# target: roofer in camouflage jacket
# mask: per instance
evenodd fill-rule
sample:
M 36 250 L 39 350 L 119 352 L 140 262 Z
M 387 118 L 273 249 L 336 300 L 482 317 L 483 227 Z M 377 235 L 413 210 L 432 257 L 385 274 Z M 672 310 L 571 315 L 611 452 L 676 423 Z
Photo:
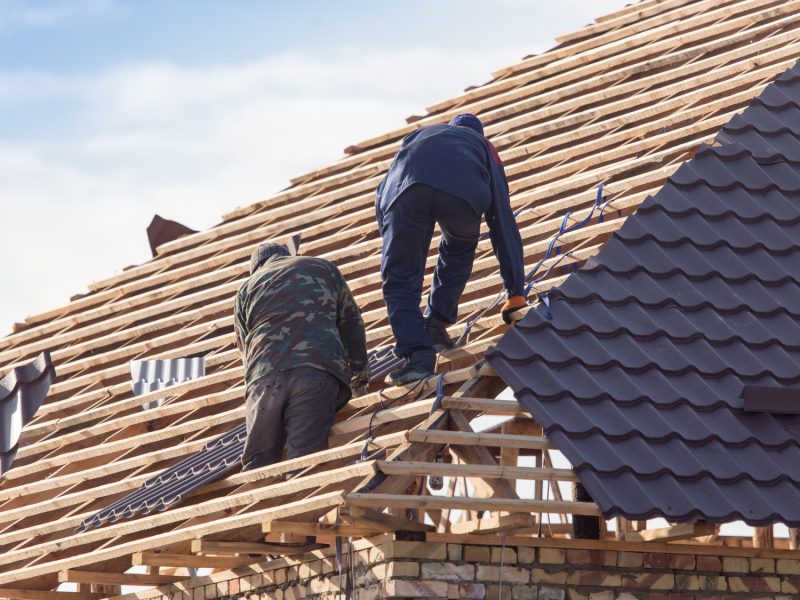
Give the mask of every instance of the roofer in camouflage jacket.
M 279 462 L 286 442 L 288 459 L 325 449 L 335 414 L 352 396 L 351 385 L 362 389 L 368 383 L 368 363 L 364 327 L 360 312 L 342 275 L 335 265 L 321 258 L 292 256 L 284 245 L 264 242 L 255 250 L 251 258 L 250 277 L 238 290 L 235 307 L 235 334 L 245 367 L 247 437 L 242 461 L 244 471 Z

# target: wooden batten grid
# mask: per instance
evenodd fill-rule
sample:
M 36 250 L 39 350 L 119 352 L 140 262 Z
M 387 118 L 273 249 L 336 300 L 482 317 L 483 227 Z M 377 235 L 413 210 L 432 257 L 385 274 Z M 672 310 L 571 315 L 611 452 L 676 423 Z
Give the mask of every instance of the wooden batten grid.
M 393 343 L 382 297 L 379 271 L 381 242 L 374 223 L 374 193 L 404 135 L 424 125 L 442 122 L 463 111 L 479 115 L 505 163 L 529 270 L 544 258 L 531 298 L 559 283 L 596 253 L 632 212 L 762 89 L 795 62 L 800 50 L 800 0 L 643 0 L 560 38 L 557 47 L 496 72 L 492 81 L 429 107 L 427 114 L 394 131 L 351 146 L 341 161 L 295 178 L 289 188 L 265 200 L 229 212 L 219 226 L 159 246 L 156 258 L 92 285 L 67 305 L 30 317 L 0 343 L 0 374 L 49 349 L 59 374 L 43 406 L 23 430 L 13 468 L 0 479 L 0 596 L 47 600 L 64 598 L 59 582 L 79 585 L 70 600 L 100 600 L 122 585 L 158 585 L 179 581 L 192 567 L 228 568 L 300 553 L 329 551 L 337 536 L 491 540 L 512 531 L 532 545 L 544 535 L 559 543 L 570 543 L 570 515 L 601 516 L 596 504 L 570 501 L 561 490 L 577 481 L 574 471 L 553 465 L 553 445 L 517 401 L 497 397 L 506 386 L 483 361 L 485 351 L 508 329 L 491 306 L 503 287 L 489 240 L 482 241 L 451 334 L 461 335 L 475 316 L 465 345 L 439 355 L 442 395 L 434 378 L 416 387 L 389 387 L 379 382 L 340 412 L 326 451 L 245 473 L 237 472 L 187 495 L 178 506 L 76 533 L 81 522 L 242 422 L 243 369 L 232 335 L 234 293 L 247 275 L 249 254 L 260 241 L 302 238 L 301 253 L 327 258 L 338 264 L 362 309 L 370 349 Z M 137 397 L 131 391 L 129 360 L 204 354 L 206 377 Z M 649 530 L 638 524 L 619 522 L 627 544 L 717 539 L 715 527 L 702 523 Z M 585 226 L 560 237 L 552 256 L 544 257 L 567 212 L 570 225 L 591 216 Z M 503 424 L 475 432 L 471 419 L 483 415 Z M 751 544 L 762 548 L 774 544 L 770 530 L 759 530 Z M 598 185 L 605 185 L 602 219 L 593 206 Z M 437 255 L 430 251 L 423 285 L 430 286 Z M 126 573 L 133 564 L 149 566 L 148 574 Z M 532 497 L 519 497 L 523 483 L 533 487 Z M 141 405 L 161 398 L 161 406 L 145 411 Z

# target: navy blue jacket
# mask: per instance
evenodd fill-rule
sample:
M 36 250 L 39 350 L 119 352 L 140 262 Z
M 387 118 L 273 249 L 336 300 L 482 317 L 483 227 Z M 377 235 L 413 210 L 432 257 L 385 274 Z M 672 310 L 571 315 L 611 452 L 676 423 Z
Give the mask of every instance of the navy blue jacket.
M 377 189 L 376 205 L 380 212 L 386 213 L 404 190 L 414 183 L 424 184 L 467 201 L 478 215 L 485 214 L 495 255 L 499 263 L 501 276 L 509 296 L 524 294 L 524 268 L 521 238 L 510 204 L 508 186 L 501 159 L 492 145 L 486 138 L 468 127 L 441 124 L 421 128 L 406 136 L 386 176 Z

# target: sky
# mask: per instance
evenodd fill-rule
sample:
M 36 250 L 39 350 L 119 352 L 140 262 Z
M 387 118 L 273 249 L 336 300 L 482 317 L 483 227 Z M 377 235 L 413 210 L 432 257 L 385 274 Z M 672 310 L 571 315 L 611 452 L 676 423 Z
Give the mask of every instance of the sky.
M 406 116 L 425 114 L 425 107 L 490 79 L 491 72 L 555 45 L 555 35 L 572 31 L 626 4 L 625 0 L 493 0 L 490 7 L 476 0 L 402 1 L 351 0 L 290 2 L 273 0 L 0 0 L 0 255 L 3 272 L 0 299 L 0 335 L 29 315 L 61 306 L 90 284 L 150 258 L 146 228 L 155 213 L 199 230 L 216 225 L 226 211 L 264 199 L 286 187 L 290 178 L 338 160 L 346 146 L 404 125 Z

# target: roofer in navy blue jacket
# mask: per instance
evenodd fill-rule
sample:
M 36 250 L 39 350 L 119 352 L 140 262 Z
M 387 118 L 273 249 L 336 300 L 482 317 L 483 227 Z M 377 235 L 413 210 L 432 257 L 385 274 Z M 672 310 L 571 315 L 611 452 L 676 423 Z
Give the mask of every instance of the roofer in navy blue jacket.
M 502 163 L 492 144 L 484 137 L 482 122 L 472 114 L 460 114 L 447 124 L 427 126 L 406 136 L 386 176 L 377 189 L 376 208 L 379 229 L 383 239 L 381 271 L 384 295 L 391 327 L 397 342 L 395 350 L 398 355 L 407 358 L 406 364 L 389 375 L 388 381 L 397 384 L 408 383 L 431 375 L 434 371 L 436 352 L 453 346 L 445 328 L 456 321 L 460 298 L 471 272 L 479 235 L 481 216 L 485 214 L 491 240 L 508 298 L 501 310 L 504 320 L 510 324 L 513 313 L 526 305 L 524 294 L 524 269 L 521 239 L 510 205 L 508 187 Z M 424 317 L 419 308 L 426 260 L 435 223 L 443 230 L 438 259 Z

